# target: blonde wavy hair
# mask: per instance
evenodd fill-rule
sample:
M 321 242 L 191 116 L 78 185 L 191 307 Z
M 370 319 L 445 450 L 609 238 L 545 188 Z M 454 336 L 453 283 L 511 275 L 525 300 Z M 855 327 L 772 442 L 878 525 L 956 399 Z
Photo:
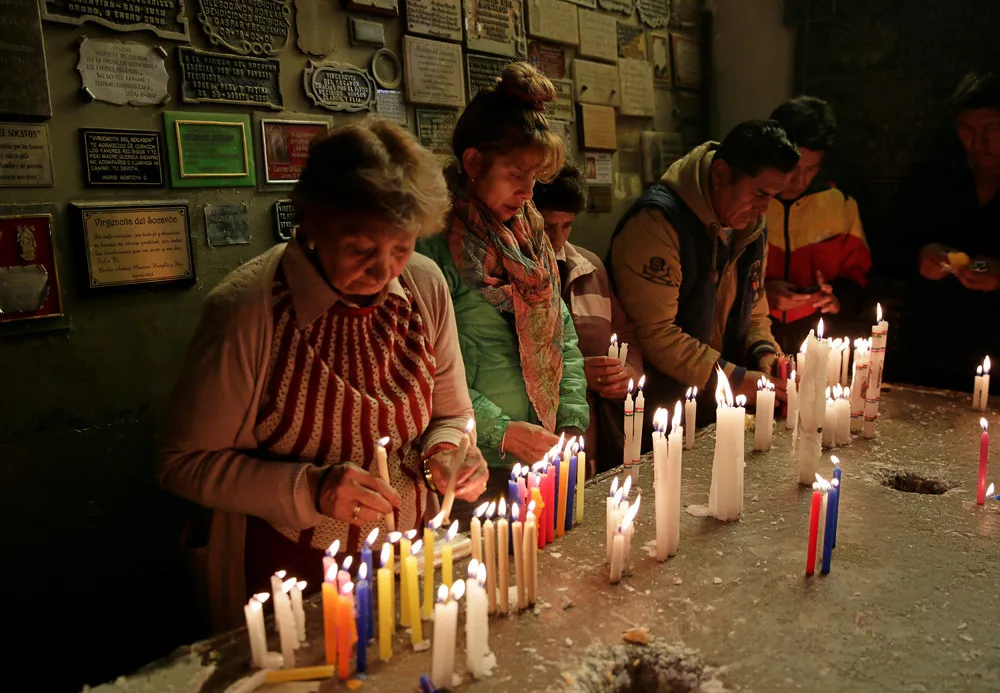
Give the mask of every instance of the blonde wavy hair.
M 394 123 L 377 116 L 371 116 L 360 122 L 339 126 L 314 139 L 310 145 L 308 161 L 291 196 L 299 223 L 314 215 L 332 215 L 349 213 L 373 215 L 398 228 L 414 232 L 420 237 L 433 236 L 442 230 L 450 205 L 450 196 L 437 157 L 419 145 L 414 136 Z

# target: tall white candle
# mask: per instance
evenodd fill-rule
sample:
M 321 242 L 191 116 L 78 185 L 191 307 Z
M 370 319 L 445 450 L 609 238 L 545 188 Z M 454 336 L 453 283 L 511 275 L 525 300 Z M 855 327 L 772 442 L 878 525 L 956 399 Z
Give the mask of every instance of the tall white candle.
M 485 502 L 475 509 L 473 518 L 470 523 L 471 557 L 482 563 L 483 558 L 482 549 L 482 531 L 481 518 L 486 511 L 489 503 Z
M 278 617 L 279 603 L 284 599 L 283 584 L 286 574 L 286 570 L 279 570 L 273 574 L 270 578 L 272 601 L 272 605 L 275 615 L 275 627 L 278 632 L 281 633 L 282 624 Z
M 536 506 L 535 501 L 531 501 L 528 506 L 527 516 L 524 529 L 523 546 L 525 569 L 525 576 L 527 593 L 526 600 L 529 607 L 534 606 L 536 601 L 538 574 L 537 565 L 538 535 L 538 526 L 536 516 Z
M 466 581 L 466 639 L 467 667 L 477 681 L 491 674 L 496 662 L 495 657 L 489 650 L 489 628 L 487 599 L 485 590 L 486 574 L 486 566 L 473 559 L 469 565 L 468 577 Z
M 290 600 L 288 595 L 296 582 L 295 578 L 290 578 L 282 583 L 281 598 L 275 598 L 275 609 L 276 621 L 280 621 L 280 642 L 284 668 L 295 668 L 296 664 L 295 651 L 299 645 Z
M 484 535 L 484 560 L 486 567 L 486 589 L 488 601 L 488 613 L 496 613 L 497 608 L 496 603 L 497 567 L 496 560 L 497 556 L 496 551 L 495 529 L 493 519 L 496 508 L 496 502 L 490 502 L 486 512 L 486 520 L 483 527 Z
M 709 514 L 723 521 L 738 520 L 742 514 L 743 504 L 743 474 L 742 451 L 745 413 L 741 408 L 734 406 L 733 394 L 724 372 L 718 367 L 717 372 L 718 383 L 716 391 L 717 410 L 716 439 L 708 506 Z
M 877 304 L 877 322 L 872 329 L 872 345 L 869 369 L 868 383 L 865 393 L 865 405 L 864 422 L 862 428 L 862 434 L 864 438 L 873 438 L 875 434 L 879 405 L 888 329 L 889 323 L 882 319 L 882 312 L 881 305 Z
M 870 357 L 870 341 L 866 338 L 855 339 L 854 348 L 854 354 L 853 375 L 851 383 L 851 398 L 850 402 L 851 418 L 850 428 L 851 432 L 861 432 L 863 427 L 865 403 L 864 399 L 867 386 L 869 361 Z
M 824 412 L 824 421 L 822 433 L 822 447 L 827 448 L 835 447 L 836 443 L 837 412 L 836 403 L 832 397 L 831 388 L 827 387 L 825 391 L 826 397 Z
M 619 348 L 617 334 L 612 334 L 610 341 L 610 344 L 607 356 L 610 358 L 619 359 Z
M 625 540 L 622 529 L 619 525 L 614 535 L 612 545 L 612 555 L 610 563 L 610 584 L 616 584 L 620 583 L 624 569 L 625 553 Z
M 641 460 L 641 455 L 642 435 L 644 423 L 644 415 L 645 401 L 643 389 L 645 382 L 645 377 L 643 374 L 638 381 L 638 390 L 635 402 L 633 424 L 632 447 L 631 457 L 633 465 L 632 475 L 634 486 L 639 483 L 639 475 Z
M 843 388 L 849 386 L 848 373 L 848 369 L 851 358 L 851 343 L 849 337 L 844 337 L 841 343 L 841 369 L 839 383 Z
M 792 370 L 786 383 L 787 409 L 787 416 L 785 424 L 787 430 L 794 430 L 798 417 L 798 387 L 796 379 L 797 372 Z
M 685 430 L 684 445 L 684 449 L 692 449 L 694 445 L 696 427 L 697 387 L 688 388 L 685 398 L 683 426 Z
M 458 607 L 458 601 L 465 592 L 465 583 L 460 580 L 455 582 L 450 594 L 447 586 L 443 584 L 439 586 L 436 604 L 434 608 L 433 641 L 431 678 L 435 687 L 442 689 L 452 687 L 456 642 Z
M 679 425 L 681 410 L 681 406 L 679 401 L 675 407 L 671 431 L 668 439 L 667 484 L 667 520 L 668 524 L 667 533 L 667 552 L 670 557 L 677 553 L 679 546 L 681 499 L 682 449 L 682 441 L 684 434 L 683 426 Z
M 506 513 L 507 509 L 505 499 L 501 498 L 498 505 L 497 540 L 499 607 L 500 613 L 505 615 L 509 613 L 509 538 L 508 529 L 509 525 Z
M 619 350 L 619 361 L 623 367 L 626 363 L 628 351 L 628 343 L 621 343 Z
M 630 380 L 628 384 L 627 394 L 624 406 L 624 440 L 623 463 L 626 472 L 631 476 L 633 440 L 634 404 L 632 393 L 634 386 L 634 381 Z
M 654 495 L 656 539 L 656 556 L 659 561 L 665 561 L 669 556 L 668 548 L 669 522 L 669 502 L 668 473 L 667 469 L 669 454 L 666 431 L 669 423 L 669 415 L 666 409 L 659 408 L 655 411 L 653 420 L 654 430 L 652 437 L 654 476 Z
M 306 639 L 306 621 L 303 603 L 303 592 L 307 585 L 307 581 L 296 581 L 289 592 L 292 612 L 297 636 L 300 646 Z
M 988 403 L 991 364 L 989 356 L 987 354 L 981 366 L 977 367 L 977 372 L 973 397 L 973 409 L 979 411 L 986 411 Z
M 255 595 L 251 597 L 244 609 L 251 654 L 252 665 L 256 668 L 263 668 L 267 650 L 266 633 L 264 625 L 263 610 L 262 602 L 270 595 L 263 593 L 264 599 L 259 599 L 260 595 Z
M 520 520 L 520 509 L 517 503 L 513 503 L 511 510 L 512 522 L 511 526 L 515 568 L 515 576 L 518 611 L 525 609 L 527 604 L 527 589 L 524 559 L 523 530 L 523 524 Z
M 851 419 L 851 395 L 850 388 L 840 390 L 840 386 L 838 386 L 837 411 L 837 418 L 836 441 L 837 445 L 843 445 L 851 443 L 851 435 L 850 431 Z
M 758 383 L 758 388 L 756 404 L 756 415 L 754 439 L 754 450 L 759 451 L 766 451 L 770 450 L 772 442 L 775 399 L 775 393 L 774 384 L 762 375 Z
M 387 454 L 386 447 L 390 441 L 390 437 L 384 437 L 377 441 L 376 452 L 376 464 L 379 476 L 384 483 L 391 487 L 391 482 L 388 469 Z M 384 516 L 386 527 L 389 532 L 395 531 L 394 513 L 391 511 Z
M 475 427 L 475 418 L 470 418 L 467 423 L 462 436 L 451 467 L 448 485 L 442 502 L 441 511 L 443 518 L 443 523 L 449 523 L 456 493 L 458 472 L 464 464 L 471 442 L 471 437 Z
M 829 341 L 822 339 L 822 319 L 820 319 L 818 329 L 819 339 L 812 330 L 806 340 L 806 358 L 802 360 L 806 368 L 797 370 L 802 382 L 798 392 L 799 425 L 797 444 L 797 466 L 800 483 L 811 486 L 815 479 L 821 454 L 821 430 L 824 424 L 826 403 L 825 398 L 826 366 L 829 353 Z
M 625 554 L 624 569 L 627 574 L 631 574 L 633 568 L 634 562 L 632 550 L 632 542 L 635 532 L 635 527 L 634 520 L 638 513 L 641 503 L 641 494 L 638 494 L 635 503 L 631 505 L 623 520 L 623 534 L 625 538 Z
M 619 480 L 616 476 L 611 485 L 607 499 L 606 516 L 606 562 L 610 564 L 613 538 L 617 526 L 614 522 L 614 515 L 621 498 L 618 487 Z

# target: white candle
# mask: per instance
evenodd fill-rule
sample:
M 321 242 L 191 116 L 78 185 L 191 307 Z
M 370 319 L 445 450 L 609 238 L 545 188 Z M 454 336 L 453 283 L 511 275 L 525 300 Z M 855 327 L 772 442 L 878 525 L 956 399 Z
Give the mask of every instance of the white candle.
M 627 356 L 628 352 L 628 343 L 621 343 L 619 350 L 619 360 L 622 366 L 626 365 Z
M 668 548 L 669 520 L 669 496 L 667 467 L 669 454 L 666 432 L 669 421 L 669 415 L 666 409 L 660 407 L 655 411 L 653 420 L 654 430 L 652 437 L 654 477 L 654 495 L 656 539 L 656 556 L 659 561 L 665 561 L 669 556 Z
M 824 424 L 826 403 L 825 398 L 826 366 L 829 353 L 829 340 L 822 339 L 823 322 L 821 318 L 818 327 L 819 338 L 812 330 L 806 340 L 806 358 L 799 361 L 806 367 L 798 370 L 800 385 L 798 393 L 799 428 L 798 435 L 797 467 L 800 483 L 811 486 L 815 479 L 821 454 L 821 430 Z
M 612 548 L 612 555 L 610 563 L 610 584 L 618 584 L 621 580 L 624 566 L 625 541 L 621 526 L 619 526 L 613 537 Z
M 638 381 L 638 390 L 634 406 L 634 410 L 631 459 L 633 464 L 632 473 L 633 485 L 639 484 L 639 473 L 641 461 L 641 455 L 642 437 L 644 422 L 644 396 L 643 389 L 645 382 L 645 377 L 643 374 Z
M 632 393 L 634 386 L 634 381 L 630 380 L 628 384 L 628 388 L 624 406 L 624 439 L 623 462 L 626 471 L 631 477 L 633 438 L 634 404 Z
M 291 600 L 291 606 L 297 637 L 300 644 L 306 641 L 306 625 L 305 614 L 303 604 L 303 591 L 307 585 L 307 581 L 296 581 L 289 592 Z
M 685 430 L 684 445 L 684 449 L 692 449 L 694 445 L 696 425 L 696 409 L 697 387 L 688 388 L 685 398 L 683 426 Z
M 608 351 L 608 357 L 610 358 L 619 359 L 619 347 L 618 343 L 617 334 L 612 334 L 610 341 L 610 345 Z
M 527 603 L 527 589 L 524 559 L 523 530 L 523 524 L 520 520 L 520 514 L 518 504 L 513 502 L 511 510 L 512 524 L 511 526 L 515 568 L 515 576 L 518 610 L 525 610 Z
M 632 573 L 633 564 L 632 542 L 635 532 L 634 520 L 637 514 L 641 504 L 641 494 L 638 494 L 635 503 L 631 505 L 622 522 L 624 539 L 625 539 L 625 550 L 624 571 L 628 574 Z
M 497 540 L 499 607 L 500 613 L 505 615 L 509 613 L 509 546 L 508 521 L 506 513 L 506 500 L 501 498 L 498 505 Z
M 386 485 L 392 486 L 389 476 L 386 447 L 390 441 L 390 437 L 384 437 L 377 441 L 376 454 L 376 460 L 379 476 Z M 394 513 L 391 511 L 384 516 L 387 530 L 390 532 L 395 531 Z
M 870 357 L 870 343 L 868 339 L 860 338 L 855 340 L 854 347 L 854 355 L 853 374 L 850 388 L 851 392 L 850 414 L 851 418 L 850 432 L 861 432 L 863 427 L 865 403 L 864 398 L 867 387 L 869 361 Z
M 988 354 L 984 360 L 982 365 L 977 368 L 977 375 L 975 379 L 975 385 L 973 397 L 973 409 L 979 411 L 986 411 L 988 403 L 991 363 Z
M 794 430 L 798 416 L 798 388 L 796 380 L 797 372 L 793 369 L 786 383 L 787 407 L 787 416 L 785 425 L 787 430 Z
M 528 607 L 533 606 L 536 602 L 538 571 L 537 572 L 538 528 L 535 513 L 536 504 L 532 500 L 528 506 L 527 518 L 525 523 L 523 543 L 524 560 L 525 564 L 526 599 Z
M 486 520 L 483 527 L 484 535 L 484 560 L 486 567 L 486 589 L 488 601 L 488 614 L 496 613 L 496 591 L 497 577 L 495 527 L 492 519 L 496 509 L 496 503 L 491 501 L 486 511 Z
M 862 434 L 864 438 L 874 438 L 879 405 L 888 329 L 888 322 L 883 320 L 881 305 L 877 304 L 877 322 L 872 329 L 872 347 L 869 368 L 868 383 L 865 393 L 865 405 L 864 422 L 862 426 Z
M 851 395 L 850 388 L 840 390 L 840 386 L 838 386 L 839 397 L 837 399 L 837 418 L 836 441 L 837 445 L 843 445 L 851 443 L 851 435 L 850 431 L 851 419 Z
M 482 548 L 482 531 L 481 518 L 486 511 L 489 503 L 485 502 L 475 509 L 473 517 L 470 524 L 471 557 L 475 559 L 481 563 L 483 559 Z
M 458 608 L 458 601 L 465 592 L 465 583 L 460 580 L 455 582 L 450 594 L 447 585 L 439 585 L 437 603 L 434 609 L 433 642 L 431 678 L 434 686 L 440 689 L 451 688 L 454 669 Z
M 667 483 L 667 514 L 668 518 L 667 541 L 667 552 L 670 557 L 677 553 L 679 546 L 681 500 L 682 450 L 682 439 L 684 435 L 683 426 L 679 425 L 681 409 L 679 401 L 675 408 L 672 428 L 668 440 Z
M 832 341 L 830 345 L 830 351 L 827 364 L 826 387 L 832 387 L 839 382 L 842 356 L 842 340 L 838 338 Z
M 839 384 L 843 387 L 849 386 L 848 375 L 848 368 L 851 358 L 851 343 L 849 337 L 844 337 L 841 343 L 841 370 Z
M 983 371 L 982 365 L 977 366 L 976 375 L 974 381 L 973 402 L 972 406 L 974 410 L 980 410 L 980 398 L 982 389 Z
M 709 500 L 709 514 L 723 521 L 737 520 L 741 517 L 743 506 L 743 466 L 742 451 L 745 413 L 742 408 L 734 406 L 733 394 L 725 374 L 719 367 L 717 373 L 718 383 L 716 393 L 717 406 L 716 437 Z
M 756 404 L 756 415 L 754 439 L 754 450 L 759 451 L 770 451 L 772 440 L 775 399 L 775 393 L 774 384 L 763 375 L 758 382 L 758 390 Z
M 297 581 L 293 578 L 289 578 L 282 585 L 281 596 L 275 598 L 275 609 L 276 621 L 280 621 L 280 644 L 284 668 L 295 668 L 295 650 L 299 645 L 290 600 L 288 594 Z
M 796 358 L 796 370 L 800 375 L 805 372 L 806 356 L 806 352 L 808 344 L 808 336 L 802 344 Z
M 244 609 L 251 654 L 252 666 L 256 668 L 264 668 L 265 657 L 267 650 L 266 633 L 264 623 L 262 602 L 270 595 L 263 592 L 263 600 L 259 594 L 251 597 Z
M 468 577 L 466 581 L 466 639 L 467 667 L 475 679 L 479 680 L 490 674 L 495 664 L 495 658 L 489 650 L 488 637 L 489 628 L 487 599 L 485 590 L 486 570 L 484 565 L 473 559 L 469 565 Z
M 475 427 L 475 419 L 469 418 L 454 458 L 450 472 L 449 481 L 440 511 L 443 515 L 443 521 L 446 525 L 450 520 L 450 514 L 452 510 L 456 494 L 457 478 L 459 470 L 463 466 L 467 456 L 468 450 L 471 445 L 471 434 Z
M 616 476 L 611 485 L 607 499 L 606 518 L 606 564 L 611 562 L 612 543 L 617 524 L 614 520 L 614 516 L 621 499 L 621 494 L 618 487 L 619 480 Z
M 831 388 L 827 387 L 825 392 L 826 396 L 826 402 L 824 412 L 824 421 L 822 433 L 822 447 L 829 448 L 835 447 L 836 443 L 837 413 L 836 403 L 831 395 Z
M 277 616 L 279 607 L 278 604 L 283 600 L 284 594 L 282 587 L 287 571 L 281 570 L 274 573 L 270 578 L 272 601 L 273 608 L 275 612 L 275 627 L 278 632 L 281 633 L 282 624 Z

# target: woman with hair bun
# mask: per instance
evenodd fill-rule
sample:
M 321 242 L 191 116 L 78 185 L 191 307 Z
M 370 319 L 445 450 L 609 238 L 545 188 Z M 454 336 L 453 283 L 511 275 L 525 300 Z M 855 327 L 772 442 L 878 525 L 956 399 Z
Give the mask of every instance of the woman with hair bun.
M 443 271 L 454 302 L 460 344 L 477 425 L 478 442 L 490 467 L 509 468 L 519 461 L 529 465 L 540 460 L 558 441 L 559 432 L 575 436 L 588 428 L 589 418 L 583 363 L 571 317 L 560 296 L 558 269 L 552 247 L 544 231 L 544 222 L 531 201 L 534 182 L 553 180 L 564 164 L 563 143 L 550 127 L 544 112 L 545 104 L 557 96 L 553 84 L 531 65 L 521 62 L 507 65 L 493 89 L 480 91 L 461 115 L 452 137 L 456 161 L 445 170 L 453 202 L 444 234 L 420 243 L 418 250 L 434 259 Z M 504 488 L 505 474 L 491 471 L 490 492 Z

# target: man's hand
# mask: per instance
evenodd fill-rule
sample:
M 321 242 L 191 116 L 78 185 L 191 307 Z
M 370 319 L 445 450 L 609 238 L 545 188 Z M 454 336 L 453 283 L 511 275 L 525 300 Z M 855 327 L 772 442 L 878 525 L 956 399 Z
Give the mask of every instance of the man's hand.
M 748 404 L 756 404 L 757 391 L 757 384 L 761 377 L 766 377 L 774 384 L 776 401 L 782 402 L 786 400 L 786 380 L 778 378 L 773 378 L 768 374 L 763 373 L 759 371 L 747 371 L 743 381 L 739 387 L 734 389 L 734 396 L 739 395 L 747 396 Z
M 940 244 L 926 244 L 921 250 L 919 258 L 919 272 L 925 278 L 931 280 L 939 280 L 949 275 L 950 266 L 947 254 L 948 249 L 944 246 Z
M 826 283 L 823 274 L 817 270 L 816 274 L 817 282 L 820 288 L 819 292 L 812 294 L 813 304 L 821 313 L 836 314 L 840 312 L 840 302 L 834 294 L 832 285 Z
M 776 309 L 784 312 L 793 310 L 807 304 L 813 297 L 809 294 L 798 293 L 796 287 L 788 282 L 777 280 L 772 280 L 765 283 L 765 289 L 769 306 Z
M 559 437 L 540 426 L 521 421 L 510 421 L 502 445 L 503 449 L 519 458 L 523 462 L 531 464 L 542 460 L 545 455 L 559 443 Z
M 604 399 L 623 401 L 627 392 L 627 386 L 630 379 L 635 379 L 635 375 L 630 367 L 624 365 L 616 358 L 605 356 L 597 356 L 584 358 L 584 366 L 589 389 L 595 392 Z
M 462 465 L 457 469 L 456 484 L 456 497 L 473 503 L 486 489 L 489 475 L 487 464 L 478 447 L 472 446 L 468 449 L 465 461 L 456 460 L 457 449 L 446 450 L 433 455 L 428 461 L 428 466 L 435 486 L 441 495 L 446 495 L 453 467 L 456 464 Z
M 955 274 L 959 281 L 968 289 L 983 292 L 991 292 L 1000 289 L 1000 264 L 995 260 L 984 258 L 977 258 L 976 261 L 986 263 L 987 271 L 974 271 L 968 267 L 956 268 Z

